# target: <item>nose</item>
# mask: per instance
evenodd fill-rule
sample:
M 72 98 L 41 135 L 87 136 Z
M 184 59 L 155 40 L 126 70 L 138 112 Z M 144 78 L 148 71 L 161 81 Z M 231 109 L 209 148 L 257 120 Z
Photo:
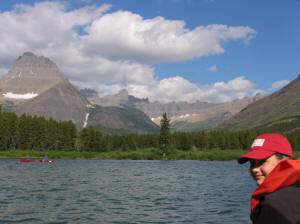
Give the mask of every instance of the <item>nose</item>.
M 257 164 L 251 164 L 250 167 L 250 173 L 253 175 L 257 174 L 258 172 L 259 174 L 259 167 L 261 167 Z
M 258 167 L 257 166 L 255 167 L 250 167 L 250 171 L 253 173 L 257 173 L 258 171 Z

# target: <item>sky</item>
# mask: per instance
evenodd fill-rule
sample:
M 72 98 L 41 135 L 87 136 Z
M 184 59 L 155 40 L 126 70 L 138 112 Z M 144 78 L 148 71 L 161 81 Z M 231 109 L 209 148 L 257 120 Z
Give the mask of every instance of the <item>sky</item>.
M 61 1 L 10 0 L 0 2 L 0 77 L 6 74 L 19 56 L 26 52 L 31 52 L 38 56 L 44 56 L 56 63 L 60 70 L 72 83 L 80 88 L 91 88 L 97 91 L 100 97 L 117 93 L 122 89 L 127 89 L 130 95 L 164 103 L 175 101 L 185 101 L 189 102 L 202 101 L 218 103 L 227 102 L 238 98 L 249 97 L 259 93 L 270 94 L 286 85 L 300 74 L 300 46 L 299 42 L 300 30 L 300 0 L 140 0 L 83 0 Z

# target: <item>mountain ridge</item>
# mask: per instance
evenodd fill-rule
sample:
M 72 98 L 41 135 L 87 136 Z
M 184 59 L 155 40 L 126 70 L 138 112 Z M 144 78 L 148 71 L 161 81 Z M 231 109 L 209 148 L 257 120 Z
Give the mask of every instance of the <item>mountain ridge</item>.
M 22 98 L 20 95 L 30 93 L 35 94 L 31 98 L 43 92 L 65 79 L 54 62 L 47 58 L 42 56 L 38 57 L 33 54 L 34 53 L 26 52 L 16 60 L 13 66 L 8 73 L 1 77 L 0 82 L 0 93 L 2 97 L 5 93 L 19 94 L 20 98 Z
M 81 95 L 77 89 L 66 80 L 63 80 L 51 88 L 36 97 L 25 103 L 19 106 L 15 111 L 18 116 L 24 114 L 43 116 L 47 118 L 53 118 L 64 121 L 67 120 L 71 120 L 75 123 L 83 125 L 85 120 L 86 114 L 88 113 L 90 104 L 88 100 Z
M 55 63 L 43 56 L 38 57 L 30 52 L 26 52 L 16 60 L 9 72 L 0 79 L 0 104 L 7 106 L 10 111 L 15 113 L 19 116 L 25 114 L 35 116 L 42 116 L 48 119 L 52 118 L 56 120 L 65 121 L 72 120 L 80 129 L 90 125 L 94 125 L 105 131 L 111 131 L 122 130 L 122 132 L 139 132 L 137 133 L 157 132 L 159 128 L 141 111 L 128 109 L 114 109 L 102 107 L 101 111 L 98 107 L 92 105 L 80 92 L 77 88 L 68 81 L 59 70 Z
M 158 125 L 160 124 L 161 115 L 166 112 L 171 122 L 171 131 L 196 131 L 212 129 L 216 127 L 221 123 L 240 111 L 249 104 L 259 99 L 264 97 L 264 95 L 258 94 L 253 97 L 246 97 L 242 99 L 237 99 L 230 102 L 218 104 L 198 101 L 193 103 L 183 102 L 172 102 L 164 104 L 157 102 L 149 102 L 148 98 L 140 99 L 128 94 L 127 90 L 123 89 L 118 94 L 107 96 L 101 98 L 96 95 L 94 91 L 91 90 L 86 92 L 94 93 L 90 95 L 86 95 L 86 97 L 95 103 L 104 106 L 116 106 L 124 108 L 135 108 L 140 110 L 147 114 L 152 120 L 152 121 Z
M 274 93 L 247 106 L 239 113 L 234 116 L 230 119 L 218 127 L 221 128 L 226 128 L 232 130 L 243 130 L 258 127 L 268 123 L 277 121 L 286 117 L 296 116 L 300 115 L 300 74 L 298 77 L 287 85 Z

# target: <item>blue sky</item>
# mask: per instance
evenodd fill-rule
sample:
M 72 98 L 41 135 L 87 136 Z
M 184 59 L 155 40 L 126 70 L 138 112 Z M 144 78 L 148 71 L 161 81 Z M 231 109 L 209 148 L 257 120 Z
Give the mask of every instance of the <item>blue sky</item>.
M 0 76 L 5 75 L 17 57 L 28 50 L 39 56 L 43 55 L 54 61 L 69 80 L 82 88 L 86 87 L 96 89 L 101 96 L 117 93 L 121 89 L 126 88 L 130 94 L 140 97 L 147 97 L 152 101 L 158 100 L 162 102 L 179 101 L 193 102 L 197 100 L 213 102 L 223 102 L 252 95 L 258 92 L 272 93 L 297 77 L 299 73 L 299 59 L 300 45 L 298 40 L 300 32 L 300 0 L 279 1 L 279 0 L 121 0 L 95 1 L 91 0 L 57 1 L 9 0 L 0 2 Z

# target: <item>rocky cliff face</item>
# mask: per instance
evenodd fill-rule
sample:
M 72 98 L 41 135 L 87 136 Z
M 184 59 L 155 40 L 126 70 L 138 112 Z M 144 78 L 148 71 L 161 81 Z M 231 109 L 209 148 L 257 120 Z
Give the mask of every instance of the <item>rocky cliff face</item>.
M 15 104 L 12 110 L 14 112 L 18 115 L 26 114 L 31 115 L 43 116 L 47 118 L 53 117 L 51 118 L 58 120 L 71 120 L 80 125 L 83 125 L 88 109 L 89 102 L 86 98 L 82 96 L 78 90 L 63 76 L 54 62 L 43 56 L 38 57 L 32 53 L 29 52 L 25 53 L 16 60 L 11 70 L 4 76 L 0 80 L 0 101 L 5 102 L 11 102 Z
M 254 102 L 264 97 L 265 96 L 259 94 L 250 98 L 238 99 L 230 102 L 218 104 L 205 102 L 197 102 L 193 103 L 183 102 L 171 102 L 166 104 L 162 104 L 158 102 L 149 103 L 148 99 L 139 99 L 128 94 L 127 90 L 121 90 L 118 94 L 111 96 L 106 96 L 95 101 L 98 104 L 102 106 L 116 106 L 126 108 L 135 108 L 140 110 L 147 114 L 152 120 L 154 122 L 159 125 L 162 113 L 166 112 L 171 120 L 171 128 L 175 131 L 196 131 L 214 128 L 218 125 L 231 117 L 243 109 L 249 104 Z
M 19 106 L 16 110 L 17 115 L 27 114 L 32 115 L 43 116 L 49 119 L 50 117 L 54 119 L 63 121 L 72 120 L 73 122 L 83 126 L 87 115 L 89 111 L 89 106 L 90 104 L 86 98 L 82 96 L 78 90 L 71 84 L 67 80 L 63 80 L 51 88 L 34 98 Z
M 18 58 L 9 72 L 0 79 L 0 95 L 5 98 L 18 99 L 28 99 L 34 97 L 38 95 L 44 91 L 52 87 L 61 81 L 65 79 L 54 62 L 43 56 L 38 57 L 28 51 Z
M 108 107 L 94 106 L 96 107 L 92 109 L 88 120 L 90 124 L 103 131 L 109 133 L 159 133 L 160 127 L 153 123 L 150 119 L 145 113 L 140 110 L 132 108 Z
M 160 128 L 152 122 L 147 115 L 138 109 L 97 107 L 93 107 L 89 101 L 61 74 L 56 64 L 44 56 L 38 57 L 31 53 L 27 52 L 18 58 L 10 71 L 0 79 L 0 105 L 9 106 L 9 110 L 16 113 L 19 116 L 23 114 L 32 115 L 43 116 L 47 118 L 64 121 L 71 120 L 75 123 L 80 126 L 94 125 L 103 131 L 111 133 L 120 132 L 149 133 L 158 132 Z M 92 90 L 86 89 L 81 91 L 91 99 L 99 100 L 97 93 Z M 127 94 L 123 93 L 118 98 L 123 99 Z
M 89 96 L 86 94 L 84 94 L 87 98 L 93 100 L 94 103 L 103 106 L 109 106 L 107 107 L 114 106 L 128 108 L 135 108 L 137 103 L 144 103 L 149 104 L 149 103 L 148 99 L 140 99 L 135 97 L 131 95 L 128 95 L 128 91 L 124 89 L 117 94 L 115 95 L 110 95 L 100 98 L 95 97 L 95 95 L 91 96 Z

